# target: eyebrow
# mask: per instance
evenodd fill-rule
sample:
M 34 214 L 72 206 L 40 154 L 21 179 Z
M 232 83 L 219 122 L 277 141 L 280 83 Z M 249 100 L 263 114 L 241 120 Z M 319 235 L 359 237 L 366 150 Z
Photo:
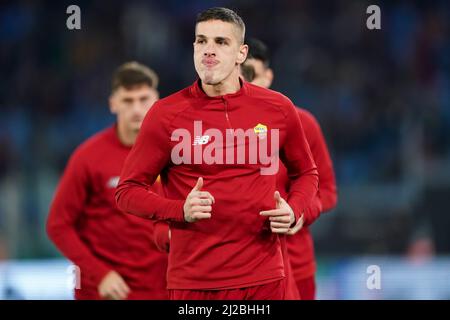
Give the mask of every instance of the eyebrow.
M 215 38 L 216 42 L 218 40 L 228 41 L 229 43 L 230 39 L 227 37 L 217 37 Z
M 218 40 L 231 41 L 231 39 L 227 37 L 222 37 L 218 36 L 220 37 L 215 37 L 214 40 L 216 41 Z M 199 34 L 201 35 L 196 35 L 196 38 L 204 39 L 208 38 L 204 35 Z

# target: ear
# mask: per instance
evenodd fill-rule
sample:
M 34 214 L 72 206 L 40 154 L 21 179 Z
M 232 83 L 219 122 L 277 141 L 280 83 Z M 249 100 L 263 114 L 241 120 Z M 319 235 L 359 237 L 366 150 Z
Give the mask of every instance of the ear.
M 268 82 L 268 87 L 270 87 L 272 83 L 274 78 L 274 74 L 272 69 L 271 68 L 267 68 L 265 71 L 265 75 L 267 80 L 269 83 Z
M 154 89 L 156 99 L 159 100 L 160 98 L 159 91 L 157 89 L 153 88 L 153 91 Z
M 240 45 L 240 47 L 237 60 L 236 62 L 239 64 L 240 64 L 244 63 L 247 57 L 248 51 L 248 45 L 244 44 L 242 45 Z
M 116 114 L 117 112 L 116 102 L 116 98 L 114 94 L 115 93 L 112 93 L 109 98 L 109 107 L 110 111 L 112 114 Z

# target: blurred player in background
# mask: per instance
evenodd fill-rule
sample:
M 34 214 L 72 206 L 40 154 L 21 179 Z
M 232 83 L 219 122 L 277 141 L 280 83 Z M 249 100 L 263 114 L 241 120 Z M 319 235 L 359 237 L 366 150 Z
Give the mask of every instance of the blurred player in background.
M 62 176 L 51 206 L 47 224 L 47 233 L 59 250 L 81 270 L 81 288 L 75 290 L 75 299 L 167 299 L 166 280 L 167 254 L 159 252 L 155 244 L 155 238 L 166 238 L 168 230 L 159 225 L 157 233 L 152 221 L 121 213 L 115 203 L 114 195 L 123 163 L 136 139 L 145 115 L 159 97 L 157 89 L 158 79 L 156 73 L 147 67 L 136 62 L 128 62 L 117 68 L 112 81 L 112 90 L 109 103 L 110 111 L 117 116 L 115 124 L 91 137 L 77 148 L 72 155 Z M 159 181 L 149 188 L 155 192 L 161 192 Z
M 287 237 L 288 253 L 292 271 L 294 276 L 301 299 L 307 300 L 311 300 L 315 299 L 315 276 L 316 266 L 314 252 L 313 239 L 307 227 L 319 217 L 320 213 L 333 209 L 336 205 L 337 201 L 337 191 L 334 171 L 332 163 L 322 131 L 319 124 L 313 115 L 304 109 L 298 108 L 298 112 L 300 116 L 304 131 L 319 173 L 319 191 L 311 206 L 306 210 L 303 221 L 303 225 L 300 223 L 290 231 Z M 270 60 L 269 51 L 266 45 L 261 41 L 257 39 L 250 39 L 246 42 L 249 46 L 249 53 L 241 71 L 245 79 L 257 85 L 267 88 L 271 86 L 274 75 L 270 65 Z M 285 167 L 283 165 L 277 179 L 278 188 L 283 196 L 289 192 L 290 182 Z
M 196 22 L 194 48 L 194 63 L 199 79 L 189 87 L 158 101 L 146 116 L 137 140 L 124 165 L 116 195 L 119 208 L 128 213 L 153 219 L 170 221 L 171 236 L 168 272 L 169 299 L 272 299 L 285 299 L 284 266 L 278 234 L 286 233 L 302 216 L 317 192 L 318 174 L 297 113 L 291 101 L 280 93 L 241 81 L 239 68 L 246 58 L 248 46 L 244 44 L 245 26 L 241 18 L 232 10 L 224 8 L 211 8 L 199 14 Z M 268 173 L 261 173 L 270 166 L 259 159 L 252 164 L 250 150 L 237 160 L 238 151 L 255 144 L 269 144 L 269 140 L 277 145 L 270 155 L 276 167 Z M 291 184 L 289 193 L 284 200 L 276 190 L 277 153 L 288 168 Z M 148 186 L 154 182 L 160 173 L 165 197 L 148 191 Z M 247 142 L 240 143 L 235 135 L 247 131 Z M 217 157 L 211 164 L 209 152 L 213 146 Z M 211 129 L 214 138 L 204 131 Z

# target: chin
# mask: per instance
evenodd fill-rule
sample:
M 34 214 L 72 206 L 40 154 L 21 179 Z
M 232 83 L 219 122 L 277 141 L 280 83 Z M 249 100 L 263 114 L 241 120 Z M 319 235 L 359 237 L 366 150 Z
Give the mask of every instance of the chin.
M 201 78 L 201 79 L 204 84 L 211 85 L 216 85 L 222 82 L 223 79 L 220 79 L 219 81 L 218 77 L 210 72 L 204 72 Z
M 140 123 L 131 125 L 130 127 L 131 131 L 138 132 L 140 130 L 142 123 L 141 121 Z
M 204 77 L 202 80 L 203 83 L 209 85 L 216 85 L 221 83 L 222 82 L 218 80 L 210 77 Z
M 202 82 L 207 85 L 216 85 L 221 82 L 209 81 L 206 80 Z

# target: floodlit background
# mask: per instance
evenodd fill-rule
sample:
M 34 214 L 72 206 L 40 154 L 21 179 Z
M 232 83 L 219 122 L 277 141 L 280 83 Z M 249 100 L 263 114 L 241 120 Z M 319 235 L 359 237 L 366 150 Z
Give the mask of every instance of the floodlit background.
M 236 10 L 247 24 L 247 36 L 260 38 L 270 46 L 275 77 L 273 88 L 287 95 L 298 105 L 310 110 L 322 125 L 335 166 L 339 191 L 339 203 L 334 211 L 324 214 L 313 227 L 318 263 L 317 283 L 319 299 L 450 299 L 450 80 L 450 1 L 324 1 L 302 0 L 265 1 L 258 0 L 236 1 L 167 0 L 163 1 L 4 1 L 0 6 L 0 299 L 71 299 L 72 274 L 69 262 L 62 258 L 47 238 L 44 226 L 50 202 L 60 175 L 70 154 L 80 142 L 114 121 L 107 108 L 111 72 L 121 63 L 133 59 L 147 64 L 159 74 L 161 96 L 166 96 L 192 83 L 196 77 L 192 59 L 192 47 L 195 15 L 210 6 L 225 6 Z M 81 9 L 81 30 L 67 30 L 66 7 L 76 3 Z M 381 7 L 381 30 L 368 30 L 366 9 L 372 3 Z M 377 266 L 381 272 L 381 289 L 367 289 L 368 266 Z

